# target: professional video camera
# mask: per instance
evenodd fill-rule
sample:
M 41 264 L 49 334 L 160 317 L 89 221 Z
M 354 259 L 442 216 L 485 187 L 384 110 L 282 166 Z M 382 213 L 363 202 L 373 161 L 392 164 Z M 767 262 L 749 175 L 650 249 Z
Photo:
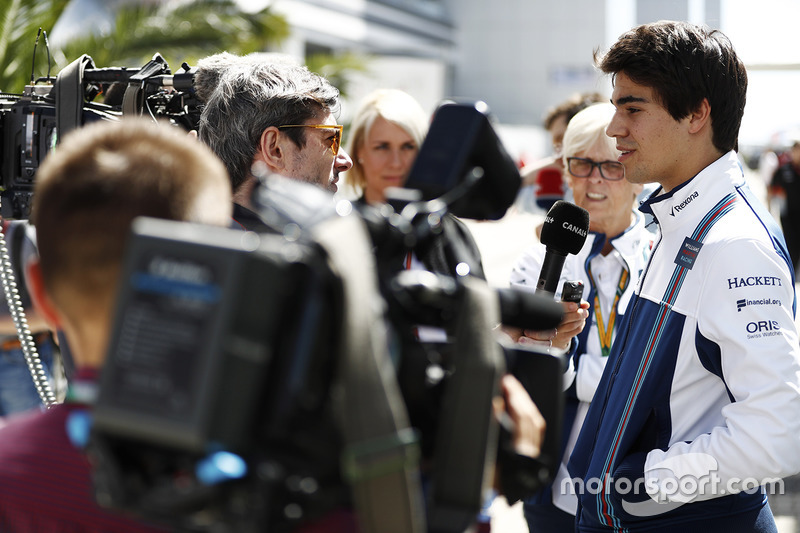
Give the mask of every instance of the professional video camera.
M 497 459 L 504 489 L 519 498 L 537 489 L 555 473 L 560 432 L 562 359 L 532 349 L 502 344 L 493 329 L 499 322 L 535 329 L 550 329 L 561 319 L 561 306 L 545 297 L 510 290 L 496 291 L 474 276 L 447 276 L 395 269 L 397 251 L 421 246 L 439 232 L 446 213 L 496 219 L 511 205 L 519 186 L 519 173 L 493 130 L 485 104 L 445 104 L 436 113 L 409 180 L 415 197 L 394 196 L 394 209 L 358 208 L 346 200 L 335 204 L 329 194 L 313 186 L 277 177 L 265 177 L 253 198 L 263 218 L 278 231 L 274 234 L 259 234 L 180 223 L 143 219 L 135 223 L 124 268 L 108 357 L 102 374 L 88 449 L 93 465 L 96 496 L 99 503 L 133 512 L 183 531 L 288 531 L 338 508 L 354 505 L 362 532 L 464 531 L 479 511 Z M 539 460 L 518 456 L 500 432 L 492 407 L 501 374 L 525 367 L 522 380 L 547 420 L 547 437 Z M 450 335 L 449 347 L 433 352 L 406 333 L 414 323 L 444 327 Z M 437 412 L 434 427 L 420 430 L 407 413 L 422 408 Z M 426 502 L 420 484 L 421 472 L 428 486 Z M 420 458 L 420 434 L 429 451 Z
M 95 68 L 91 57 L 83 55 L 62 70 L 54 79 L 48 76 L 26 86 L 21 95 L 4 93 L 0 94 L 0 138 L 2 142 L 2 162 L 0 166 L 0 197 L 2 204 L 0 215 L 6 218 L 26 219 L 29 215 L 36 171 L 44 158 L 56 145 L 59 139 L 73 129 L 93 120 L 114 120 L 125 114 L 147 114 L 156 118 L 166 119 L 189 130 L 196 128 L 200 113 L 193 87 L 194 69 L 184 63 L 179 72 L 172 74 L 166 61 L 156 53 L 152 60 L 137 70 L 124 67 Z
M 30 214 L 36 173 L 42 161 L 66 133 L 88 122 L 99 120 L 115 120 L 124 114 L 143 114 L 166 119 L 189 130 L 196 128 L 200 113 L 193 88 L 194 70 L 184 63 L 181 72 L 172 75 L 166 61 L 156 53 L 152 60 L 138 70 L 124 67 L 96 68 L 87 54 L 72 62 L 53 79 L 50 74 L 35 81 L 32 72 L 30 85 L 26 85 L 22 94 L 0 93 L 0 204 L 0 218 L 26 220 Z M 11 314 L 34 385 L 44 405 L 49 406 L 57 401 L 38 356 L 22 305 L 19 288 L 25 284 L 16 282 L 15 268 L 7 251 L 5 236 L 0 227 L 0 266 L 3 292 Z M 102 95 L 102 102 L 94 101 Z

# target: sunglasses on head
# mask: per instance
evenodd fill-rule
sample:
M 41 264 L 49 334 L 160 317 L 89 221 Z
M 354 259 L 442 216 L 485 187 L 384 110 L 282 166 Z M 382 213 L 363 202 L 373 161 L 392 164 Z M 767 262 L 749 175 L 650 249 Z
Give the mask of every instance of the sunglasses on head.
M 341 144 L 341 140 L 343 129 L 343 125 L 317 124 L 300 124 L 296 125 L 283 125 L 278 127 L 279 129 L 286 128 L 295 128 L 304 127 L 318 129 L 324 129 L 335 130 L 334 136 L 332 140 L 331 149 L 334 156 L 337 155 Z

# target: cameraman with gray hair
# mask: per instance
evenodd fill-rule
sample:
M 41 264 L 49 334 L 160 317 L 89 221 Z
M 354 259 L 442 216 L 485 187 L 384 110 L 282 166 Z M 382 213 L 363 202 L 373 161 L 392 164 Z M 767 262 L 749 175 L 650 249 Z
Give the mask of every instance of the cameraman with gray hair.
M 223 68 L 215 61 L 210 65 L 218 79 L 215 89 L 209 95 L 199 123 L 199 136 L 223 161 L 229 173 L 234 194 L 234 221 L 247 230 L 263 230 L 268 228 L 252 209 L 250 197 L 257 180 L 253 171 L 254 166 L 260 167 L 262 172 L 276 174 L 317 185 L 332 192 L 336 192 L 339 175 L 353 166 L 349 155 L 341 148 L 342 126 L 337 124 L 335 116 L 339 105 L 339 91 L 324 78 L 309 71 L 306 67 L 286 61 L 269 61 L 231 55 L 229 67 Z M 198 72 L 203 72 L 202 61 Z

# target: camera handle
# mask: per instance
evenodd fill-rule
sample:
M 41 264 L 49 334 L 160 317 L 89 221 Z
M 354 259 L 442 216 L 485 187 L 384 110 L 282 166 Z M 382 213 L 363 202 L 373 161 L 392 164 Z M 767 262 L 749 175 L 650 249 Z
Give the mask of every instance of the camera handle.
M 18 283 L 24 283 L 24 280 L 17 280 L 6 243 L 5 232 L 2 224 L 0 224 L 0 280 L 13 322 L 19 338 L 23 354 L 35 387 L 44 405 L 48 408 L 57 403 L 56 397 L 51 387 L 38 354 L 27 320 L 18 289 Z M 16 231 L 24 231 L 21 227 Z

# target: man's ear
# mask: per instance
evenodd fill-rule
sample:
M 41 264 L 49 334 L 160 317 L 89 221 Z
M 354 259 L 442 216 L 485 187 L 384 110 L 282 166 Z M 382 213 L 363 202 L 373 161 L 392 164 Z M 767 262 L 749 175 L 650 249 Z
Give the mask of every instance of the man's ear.
M 702 130 L 706 125 L 710 126 L 711 117 L 710 116 L 711 109 L 710 104 L 707 98 L 704 98 L 700 103 L 695 110 L 690 113 L 689 117 L 689 133 L 696 133 Z
M 287 139 L 286 136 L 282 135 L 277 127 L 271 126 L 263 131 L 260 138 L 259 147 L 256 157 L 262 159 L 270 171 L 275 172 L 280 174 L 287 167 L 287 152 L 284 148 L 284 144 Z
M 46 290 L 42 276 L 40 263 L 38 259 L 32 259 L 28 264 L 26 268 L 27 285 L 35 308 L 53 330 L 62 329 L 62 324 L 61 315 Z

